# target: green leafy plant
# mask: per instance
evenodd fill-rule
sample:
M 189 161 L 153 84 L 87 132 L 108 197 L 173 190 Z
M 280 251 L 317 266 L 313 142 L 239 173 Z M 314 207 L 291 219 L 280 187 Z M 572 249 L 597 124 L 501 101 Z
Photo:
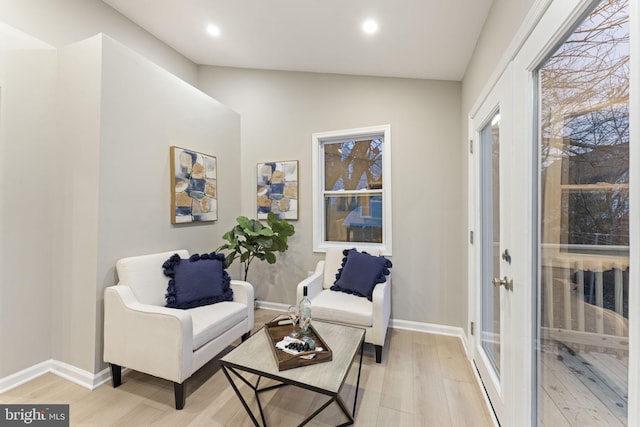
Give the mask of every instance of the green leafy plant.
M 243 265 L 244 278 L 246 282 L 250 265 L 256 258 L 274 265 L 276 261 L 276 252 L 285 252 L 288 248 L 288 237 L 292 236 L 295 232 L 294 226 L 270 212 L 267 217 L 266 225 L 257 220 L 242 216 L 236 217 L 237 225 L 232 229 L 224 234 L 222 238 L 228 242 L 217 248 L 215 252 L 226 251 L 231 251 L 224 256 L 227 267 L 231 265 L 237 257 Z

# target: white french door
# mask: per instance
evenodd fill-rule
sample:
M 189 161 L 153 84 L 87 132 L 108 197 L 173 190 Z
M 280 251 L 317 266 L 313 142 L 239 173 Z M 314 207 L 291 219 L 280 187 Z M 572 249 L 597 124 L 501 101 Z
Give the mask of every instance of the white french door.
M 632 398 L 639 377 L 632 375 L 637 358 L 632 357 L 634 344 L 630 331 L 638 324 L 631 301 L 638 301 L 636 274 L 629 250 L 635 242 L 629 232 L 634 226 L 629 210 L 633 185 L 630 179 L 630 148 L 639 141 L 630 137 L 634 93 L 629 91 L 629 57 L 634 51 L 629 49 L 629 0 L 553 1 L 514 60 L 517 105 L 525 106 L 515 116 L 524 118 L 518 126 L 522 138 L 529 138 L 534 149 L 534 180 L 531 184 L 533 232 L 530 239 L 534 248 L 532 272 L 534 316 L 525 321 L 534 323 L 534 337 L 529 351 L 534 356 L 531 370 L 536 373 L 532 387 L 533 425 L 574 426 L 617 426 L 636 425 L 637 402 Z
M 518 283 L 514 279 L 515 267 L 519 263 L 517 245 L 512 231 L 513 219 L 511 214 L 519 202 L 512 183 L 518 172 L 513 166 L 513 143 L 512 70 L 509 66 L 470 120 L 473 153 L 470 157 L 470 188 L 474 194 L 473 205 L 470 210 L 470 228 L 474 234 L 469 256 L 472 281 L 470 296 L 472 319 L 474 332 L 471 338 L 471 355 L 490 399 L 497 419 L 504 425 L 508 425 L 513 396 L 510 390 L 513 384 L 512 319 L 512 297 Z
M 501 426 L 640 425 L 640 357 L 640 295 L 637 268 L 640 259 L 639 242 L 640 158 L 640 110 L 637 96 L 640 85 L 639 0 L 537 0 L 536 14 L 509 56 L 504 71 L 471 112 L 468 132 L 474 143 L 469 159 L 469 229 L 475 234 L 469 247 L 469 308 L 470 320 L 469 351 Z M 627 69 L 627 86 L 619 80 L 599 78 L 590 51 L 581 59 L 578 53 L 583 42 L 593 42 L 597 51 L 616 73 Z M 630 61 L 622 62 L 623 49 L 630 49 Z M 588 75 L 598 77 L 585 85 Z M 610 31 L 605 41 L 596 39 Z M 578 98 L 579 86 L 586 88 Z

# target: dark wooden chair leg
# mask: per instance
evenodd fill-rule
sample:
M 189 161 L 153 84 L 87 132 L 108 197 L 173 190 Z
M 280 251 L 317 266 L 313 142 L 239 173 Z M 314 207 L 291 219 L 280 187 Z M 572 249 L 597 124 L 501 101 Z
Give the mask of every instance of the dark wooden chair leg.
M 382 351 L 382 346 L 379 345 L 375 345 L 375 349 L 376 363 L 381 363 Z
M 111 370 L 112 380 L 112 384 L 114 388 L 115 388 L 121 385 L 121 374 L 122 370 L 121 366 L 114 364 L 110 364 Z
M 185 382 L 181 383 L 174 383 L 175 405 L 175 406 L 177 410 L 181 410 L 184 408 L 186 400 L 185 386 Z
M 250 331 L 242 335 L 241 340 L 243 342 L 247 340 L 250 336 Z

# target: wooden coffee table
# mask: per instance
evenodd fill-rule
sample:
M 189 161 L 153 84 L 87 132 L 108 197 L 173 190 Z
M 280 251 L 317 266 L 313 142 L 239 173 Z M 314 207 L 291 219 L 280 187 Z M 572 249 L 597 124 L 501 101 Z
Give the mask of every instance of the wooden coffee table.
M 267 425 L 259 395 L 263 392 L 287 385 L 291 385 L 329 396 L 329 399 L 298 425 L 303 426 L 335 401 L 349 420 L 338 427 L 353 425 L 360 378 L 365 331 L 362 329 L 313 320 L 313 326 L 333 352 L 333 360 L 312 365 L 287 370 L 279 371 L 275 358 L 270 348 L 271 343 L 264 327 L 233 350 L 220 359 L 223 372 L 239 398 L 255 426 L 260 425 L 230 374 L 232 373 L 250 387 L 254 392 L 263 426 Z M 360 353 L 357 381 L 352 413 L 350 413 L 339 393 L 359 349 Z M 277 381 L 277 384 L 259 388 L 262 377 Z M 245 378 L 240 371 L 259 376 L 254 384 Z

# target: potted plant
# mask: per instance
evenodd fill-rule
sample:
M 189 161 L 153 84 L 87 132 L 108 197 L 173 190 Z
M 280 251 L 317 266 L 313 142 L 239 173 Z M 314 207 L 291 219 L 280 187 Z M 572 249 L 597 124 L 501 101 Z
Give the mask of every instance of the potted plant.
M 242 216 L 236 217 L 237 225 L 232 229 L 224 234 L 222 238 L 229 242 L 220 246 L 216 251 L 231 251 L 224 257 L 228 268 L 237 257 L 243 265 L 244 280 L 247 280 L 249 268 L 253 260 L 258 259 L 273 265 L 276 261 L 276 252 L 283 252 L 288 249 L 287 239 L 295 233 L 294 226 L 269 211 L 265 225 L 259 221 Z

